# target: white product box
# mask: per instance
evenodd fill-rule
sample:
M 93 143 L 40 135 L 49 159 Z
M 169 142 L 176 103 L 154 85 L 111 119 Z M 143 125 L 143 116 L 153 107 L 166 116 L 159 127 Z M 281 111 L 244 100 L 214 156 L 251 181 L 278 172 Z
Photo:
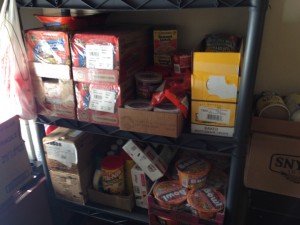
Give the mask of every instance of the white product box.
M 137 143 L 131 140 L 130 140 L 123 146 L 123 150 L 127 152 L 127 153 L 135 162 L 146 174 L 152 181 L 154 181 L 164 176 L 165 171 L 166 173 L 167 167 L 167 163 L 162 159 L 159 156 L 153 149 L 151 146 L 145 144 L 139 143 Z
M 131 170 L 132 181 L 134 194 L 136 206 L 148 209 L 148 200 L 147 196 L 150 190 L 151 186 L 151 182 L 142 169 L 137 165 L 135 165 Z

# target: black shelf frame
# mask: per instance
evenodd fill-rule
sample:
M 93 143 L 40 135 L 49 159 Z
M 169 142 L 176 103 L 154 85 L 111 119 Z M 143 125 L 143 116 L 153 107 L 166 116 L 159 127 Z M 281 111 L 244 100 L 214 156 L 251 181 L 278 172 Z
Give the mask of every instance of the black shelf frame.
M 230 138 L 208 137 L 204 135 L 199 135 L 183 134 L 177 139 L 173 139 L 134 133 L 124 132 L 104 126 L 90 125 L 63 119 L 59 120 L 54 120 L 41 116 L 38 117 L 38 122 L 40 141 L 40 151 L 42 152 L 42 137 L 45 135 L 42 123 L 53 124 L 79 129 L 90 132 L 94 132 L 105 135 L 110 135 L 120 137 L 131 137 L 142 141 L 157 142 L 166 144 L 184 146 L 188 148 L 191 141 L 198 139 L 201 144 L 201 150 L 204 145 L 206 151 L 209 143 L 215 143 L 215 145 L 228 150 L 231 157 L 231 165 L 226 203 L 225 225 L 237 225 L 244 224 L 243 208 L 241 204 L 245 204 L 242 196 L 246 195 L 243 183 L 243 178 L 245 161 L 249 135 L 254 87 L 255 85 L 258 62 L 265 17 L 269 4 L 269 0 L 164 0 L 65 0 L 17 0 L 18 6 L 24 8 L 59 8 L 64 12 L 70 9 L 90 9 L 100 11 L 112 11 L 110 12 L 125 11 L 178 10 L 197 8 L 218 8 L 247 7 L 249 11 L 247 30 L 247 34 L 245 39 L 244 52 L 239 93 L 239 100 L 237 106 L 236 121 L 234 137 Z M 45 173 L 51 184 L 51 180 L 47 168 L 43 154 L 42 154 Z M 223 151 L 209 151 L 219 153 Z M 114 214 L 118 217 L 118 212 Z M 213 148 L 211 144 L 209 148 Z

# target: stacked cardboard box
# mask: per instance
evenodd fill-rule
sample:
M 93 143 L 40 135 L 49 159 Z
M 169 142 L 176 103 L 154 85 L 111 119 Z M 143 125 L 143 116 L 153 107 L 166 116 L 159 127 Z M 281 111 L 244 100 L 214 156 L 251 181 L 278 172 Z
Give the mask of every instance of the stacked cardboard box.
M 76 118 L 75 107 L 75 99 L 73 83 L 71 74 L 70 61 L 69 38 L 68 32 L 43 30 L 27 30 L 26 35 L 27 54 L 30 62 L 30 67 L 34 89 L 34 93 L 37 105 L 38 113 L 43 115 L 54 116 L 65 118 L 74 119 Z
M 237 99 L 239 80 L 239 75 L 241 56 L 241 52 L 194 52 L 193 57 L 192 93 L 191 127 L 191 132 L 194 133 L 222 136 L 232 137 L 234 132 L 235 119 Z
M 91 134 L 76 130 L 72 130 L 67 128 L 60 128 L 62 127 L 56 129 L 49 135 L 43 138 L 43 142 L 46 159 L 56 197 L 62 199 L 81 204 L 84 204 L 87 200 L 87 189 L 91 181 L 93 172 L 92 163 L 92 151 L 99 141 L 98 135 Z
M 4 120 L 0 120 L 0 157 L 1 161 L 0 168 L 0 175 L 1 179 L 0 186 L 0 204 L 6 205 L 5 203 L 9 202 L 12 198 L 16 191 L 20 188 L 30 180 L 32 179 L 31 168 L 25 145 L 22 139 L 21 134 L 20 122 L 18 116 L 14 116 Z
M 114 126 L 119 126 L 118 111 L 118 107 L 124 104 L 126 100 L 134 97 L 134 76 L 136 72 L 143 69 L 148 62 L 149 52 L 149 41 L 150 35 L 148 29 L 143 28 L 123 27 L 114 27 L 98 33 L 78 33 L 74 34 L 71 40 L 72 61 L 73 65 L 72 69 L 74 77 L 76 89 L 77 107 L 77 116 L 78 120 L 82 121 Z

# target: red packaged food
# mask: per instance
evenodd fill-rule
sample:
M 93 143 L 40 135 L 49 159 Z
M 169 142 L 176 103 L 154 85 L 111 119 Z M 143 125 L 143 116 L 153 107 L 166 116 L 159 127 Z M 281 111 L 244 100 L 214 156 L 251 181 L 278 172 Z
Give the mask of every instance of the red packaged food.
M 29 61 L 53 64 L 59 64 L 70 65 L 70 54 L 68 37 L 68 33 L 60 31 L 33 30 L 30 30 L 26 32 L 25 40 L 26 38 L 27 52 Z

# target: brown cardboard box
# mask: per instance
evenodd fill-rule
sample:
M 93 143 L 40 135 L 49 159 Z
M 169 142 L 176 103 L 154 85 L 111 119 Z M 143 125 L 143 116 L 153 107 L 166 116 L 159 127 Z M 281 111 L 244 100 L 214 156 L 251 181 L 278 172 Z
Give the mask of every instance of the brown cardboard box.
M 131 110 L 132 109 L 119 108 L 119 117 L 120 129 L 123 130 L 143 133 L 157 135 L 172 137 L 178 137 L 181 133 L 183 126 L 184 121 L 182 113 L 170 113 L 149 111 Z
M 92 178 L 92 167 L 90 166 L 78 174 L 75 174 L 58 171 L 50 171 L 50 174 L 53 187 L 57 198 L 81 204 L 85 204 L 88 198 L 87 189 L 89 185 Z
M 3 121 L 0 121 L 0 161 L 1 159 L 0 168 L 0 176 L 1 180 L 0 185 L 0 204 L 1 204 L 10 199 L 13 194 L 20 188 L 25 184 L 32 179 L 31 172 L 31 168 L 29 160 L 24 142 L 21 137 L 20 125 L 19 116 L 14 116 Z
M 260 118 L 253 118 L 252 125 L 252 129 L 255 133 L 252 135 L 249 152 L 248 152 L 245 171 L 244 181 L 246 187 L 283 195 L 300 198 L 300 171 L 299 167 L 300 163 L 300 153 L 299 124 L 295 122 Z
M 72 119 L 76 119 L 75 106 L 76 106 L 75 102 L 74 87 L 72 80 L 60 80 L 56 79 L 44 78 L 32 76 L 32 82 L 34 89 L 34 96 L 36 101 L 38 113 L 43 115 L 50 116 L 54 116 L 64 118 Z
M 88 195 L 89 201 L 103 205 L 105 205 L 121 209 L 131 212 L 134 207 L 135 203 L 134 199 L 133 194 L 131 194 L 126 196 L 120 195 L 114 195 L 101 192 L 95 190 L 91 188 L 89 188 L 88 191 Z
M 92 151 L 95 146 L 99 143 L 98 135 L 71 129 L 60 127 L 55 129 L 51 134 L 43 138 L 44 149 L 46 157 L 48 168 L 50 170 L 66 172 L 73 174 L 78 174 L 92 164 Z

